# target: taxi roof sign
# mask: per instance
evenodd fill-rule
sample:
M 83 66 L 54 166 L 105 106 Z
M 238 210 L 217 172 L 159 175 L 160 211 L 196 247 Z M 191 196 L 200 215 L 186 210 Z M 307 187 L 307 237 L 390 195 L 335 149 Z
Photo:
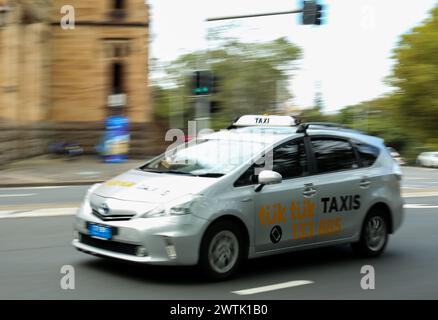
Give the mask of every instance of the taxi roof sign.
M 233 124 L 234 127 L 262 126 L 273 127 L 287 127 L 296 126 L 300 124 L 299 120 L 291 116 L 266 115 L 244 115 L 237 119 Z

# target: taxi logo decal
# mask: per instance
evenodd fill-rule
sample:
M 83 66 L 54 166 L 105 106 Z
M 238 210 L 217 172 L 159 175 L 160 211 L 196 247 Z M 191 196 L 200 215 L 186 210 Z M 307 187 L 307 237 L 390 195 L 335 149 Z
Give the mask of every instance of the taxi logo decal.
M 274 226 L 269 233 L 270 240 L 273 244 L 280 242 L 282 237 L 282 226 L 289 224 L 293 240 L 309 239 L 318 236 L 329 236 L 338 235 L 342 230 L 342 224 L 343 220 L 341 216 L 333 216 L 329 218 L 322 218 L 316 215 L 315 211 L 317 207 L 315 203 L 308 199 L 298 200 L 292 200 L 288 208 L 281 203 L 266 204 L 261 206 L 258 213 L 258 217 L 261 225 L 266 226 Z M 361 203 L 360 195 L 347 195 L 343 196 L 322 198 L 320 208 L 324 214 L 334 213 L 343 214 L 360 209 Z
M 323 206 L 323 213 L 342 212 L 360 209 L 361 204 L 360 199 L 360 195 L 345 195 L 347 196 L 333 197 L 326 197 L 321 199 Z
M 111 180 L 105 183 L 107 184 L 105 185 L 109 186 L 126 187 L 131 187 L 135 185 L 135 183 L 133 182 L 125 181 L 115 180 Z
M 275 203 L 277 204 L 268 205 L 264 205 L 259 212 L 259 218 L 263 226 L 264 225 L 271 225 L 283 223 L 287 221 L 285 216 L 287 209 L 288 208 L 284 207 L 281 203 Z
M 275 244 L 279 242 L 280 242 L 282 235 L 282 230 L 280 226 L 276 225 L 271 229 L 270 236 L 271 242 Z
M 265 118 L 259 117 L 257 117 L 255 118 L 256 124 L 269 124 L 270 120 L 268 117 L 263 117 Z

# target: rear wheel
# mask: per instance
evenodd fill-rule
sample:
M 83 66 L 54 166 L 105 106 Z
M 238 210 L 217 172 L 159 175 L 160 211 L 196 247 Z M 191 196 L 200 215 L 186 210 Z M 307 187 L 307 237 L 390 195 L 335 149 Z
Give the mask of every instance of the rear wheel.
M 221 221 L 214 224 L 207 230 L 201 245 L 199 265 L 205 276 L 211 279 L 218 280 L 222 280 L 228 278 L 236 272 L 244 257 L 244 243 L 242 233 L 238 225 L 231 221 Z
M 380 212 L 376 211 L 377 212 L 371 212 L 366 218 L 363 224 L 362 228 L 360 241 L 352 244 L 353 250 L 360 255 L 366 257 L 375 257 L 381 255 L 384 251 L 386 247 L 388 240 L 388 224 L 385 215 Z

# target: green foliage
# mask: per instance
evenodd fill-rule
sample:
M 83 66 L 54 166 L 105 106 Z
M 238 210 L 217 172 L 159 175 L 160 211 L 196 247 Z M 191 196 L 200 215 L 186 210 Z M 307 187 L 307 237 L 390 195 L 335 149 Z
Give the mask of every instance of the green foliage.
M 424 151 L 438 150 L 438 28 L 438 6 L 431 11 L 431 15 L 424 23 L 402 37 L 398 47 L 394 51 L 395 64 L 391 75 L 386 82 L 394 88 L 394 92 L 385 96 L 353 106 L 349 106 L 341 110 L 335 117 L 334 121 L 348 125 L 354 128 L 383 138 L 388 146 L 392 146 L 401 152 L 402 156 L 406 158 L 410 164 L 414 163 L 418 154 Z
M 388 82 L 398 90 L 395 93 L 397 101 L 396 109 L 405 120 L 403 124 L 407 130 L 411 131 L 417 138 L 423 140 L 425 143 L 436 147 L 435 137 L 438 137 L 438 128 L 437 124 L 438 114 L 438 6 L 431 11 L 430 17 L 421 25 L 415 28 L 409 33 L 402 36 L 399 46 L 394 52 L 394 56 L 396 63 L 390 78 L 388 78 Z
M 315 107 L 308 109 L 302 111 L 299 116 L 302 122 L 327 122 L 329 121 L 329 117 L 321 112 L 321 110 L 319 107 L 315 106 Z
M 206 51 L 201 51 L 185 54 L 169 64 L 165 69 L 167 82 L 173 83 L 173 87 L 167 88 L 157 83 L 154 89 L 154 105 L 156 115 L 163 118 L 173 115 L 185 115 L 186 119 L 191 119 L 188 115 L 193 109 L 194 100 L 190 95 L 190 80 L 189 75 L 193 70 L 202 69 L 210 69 L 219 79 L 219 93 L 212 97 L 219 102 L 220 110 L 214 114 L 212 125 L 213 129 L 223 128 L 229 124 L 232 119 L 242 114 L 253 113 L 258 114 L 272 111 L 277 103 L 284 102 L 291 98 L 287 82 L 294 67 L 293 63 L 299 58 L 301 53 L 300 49 L 285 39 L 281 38 L 267 43 L 243 43 L 233 39 L 224 39 L 219 47 Z M 172 104 L 171 101 L 178 101 L 184 105 Z
M 386 82 L 394 88 L 393 92 L 382 97 L 345 108 L 335 115 L 322 114 L 323 105 L 322 96 L 317 93 L 314 108 L 302 111 L 301 118 L 305 121 L 325 121 L 341 123 L 384 139 L 387 145 L 396 148 L 411 164 L 421 151 L 438 150 L 438 6 L 432 10 L 428 19 L 408 33 L 402 36 L 400 42 L 393 55 L 395 62 L 392 73 Z M 166 85 L 158 82 L 153 89 L 156 114 L 163 118 L 172 115 L 180 115 L 188 119 L 194 118 L 187 73 L 197 69 L 211 69 L 220 79 L 220 93 L 214 97 L 221 105 L 220 111 L 214 115 L 213 129 L 226 127 L 232 119 L 241 114 L 271 112 L 276 103 L 286 101 L 291 98 L 287 83 L 294 68 L 294 64 L 301 56 L 301 50 L 283 38 L 267 43 L 242 43 L 232 38 L 222 38 L 220 32 L 209 36 L 218 43 L 213 50 L 195 52 L 181 56 L 166 67 Z

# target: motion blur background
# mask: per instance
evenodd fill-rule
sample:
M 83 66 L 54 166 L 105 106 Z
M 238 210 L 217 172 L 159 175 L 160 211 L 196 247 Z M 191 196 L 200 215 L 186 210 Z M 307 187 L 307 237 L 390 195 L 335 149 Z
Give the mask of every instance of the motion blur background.
M 166 147 L 165 132 L 170 128 L 187 129 L 187 122 L 194 119 L 195 99 L 192 95 L 190 72 L 201 69 L 211 69 L 218 79 L 217 92 L 208 98 L 212 129 L 224 128 L 237 116 L 250 113 L 290 114 L 299 116 L 305 121 L 327 121 L 340 123 L 384 138 L 388 146 L 396 148 L 410 165 L 422 151 L 438 151 L 438 2 L 428 0 L 402 4 L 398 1 L 354 1 L 338 0 L 326 1 L 327 17 L 323 26 L 301 26 L 299 18 L 288 16 L 208 23 L 204 19 L 216 15 L 254 13 L 298 9 L 297 1 L 240 1 L 215 3 L 192 1 L 181 3 L 175 0 L 115 0 L 111 1 L 91 0 L 0 0 L 0 166 L 7 166 L 17 160 L 65 152 L 55 148 L 71 144 L 81 149 L 78 153 L 90 155 L 98 161 L 107 118 L 111 116 L 126 116 L 129 121 L 129 158 L 144 159 L 160 152 Z M 61 19 L 68 13 L 60 11 L 67 4 L 74 8 L 74 28 L 61 28 Z

